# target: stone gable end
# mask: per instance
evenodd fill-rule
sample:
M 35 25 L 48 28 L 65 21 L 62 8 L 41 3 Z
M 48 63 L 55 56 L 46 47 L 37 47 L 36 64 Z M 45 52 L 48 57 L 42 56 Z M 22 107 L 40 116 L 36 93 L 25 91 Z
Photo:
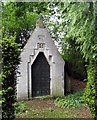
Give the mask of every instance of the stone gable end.
M 49 32 L 48 32 L 47 28 L 43 27 L 37 26 L 29 39 L 26 44 L 20 56 L 21 58 L 21 63 L 19 66 L 19 70 L 21 74 L 19 78 L 18 77 L 17 88 L 17 98 L 20 99 L 26 99 L 31 98 L 35 96 L 41 96 L 45 95 L 56 96 L 64 96 L 64 72 L 65 74 L 64 69 L 65 63 L 63 59 L 57 49 L 51 37 Z

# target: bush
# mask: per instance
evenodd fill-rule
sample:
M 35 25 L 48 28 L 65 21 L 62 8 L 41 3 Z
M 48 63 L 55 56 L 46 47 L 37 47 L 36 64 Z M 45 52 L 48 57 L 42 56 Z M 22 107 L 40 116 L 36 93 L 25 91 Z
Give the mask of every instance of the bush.
M 21 101 L 16 103 L 15 104 L 15 108 L 16 106 L 15 112 L 16 114 L 22 112 L 26 112 L 27 108 L 24 102 L 25 101 Z
M 55 103 L 56 106 L 64 108 L 70 108 L 75 107 L 73 108 L 79 107 L 83 105 L 83 98 L 82 100 L 83 95 L 83 91 L 78 92 L 73 94 L 70 94 L 66 96 L 63 98 L 58 98 L 60 97 L 56 98 Z
M 94 62 L 90 62 L 90 64 L 89 64 L 87 73 L 88 75 L 88 80 L 84 95 L 84 100 L 87 104 L 88 105 L 91 112 L 91 114 L 92 118 L 96 118 L 97 120 L 96 116 L 97 118 L 97 63 L 93 61 Z
M 3 38 L 0 42 L 2 46 L 2 71 L 1 75 L 2 81 L 2 119 L 13 119 L 15 118 L 14 114 L 14 110 L 15 110 L 14 104 L 16 100 L 16 84 L 17 76 L 16 78 L 18 64 L 20 63 L 20 59 L 19 57 L 20 53 L 19 44 L 15 43 L 15 37 L 12 37 L 8 38 Z

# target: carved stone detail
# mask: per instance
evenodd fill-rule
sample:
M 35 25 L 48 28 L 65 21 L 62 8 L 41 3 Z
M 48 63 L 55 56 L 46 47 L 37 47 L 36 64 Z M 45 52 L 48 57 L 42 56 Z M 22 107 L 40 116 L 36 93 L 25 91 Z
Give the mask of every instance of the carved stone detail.
M 41 28 L 45 28 L 45 26 L 43 20 L 44 22 L 43 17 L 41 14 L 37 22 L 37 26 L 39 26 Z

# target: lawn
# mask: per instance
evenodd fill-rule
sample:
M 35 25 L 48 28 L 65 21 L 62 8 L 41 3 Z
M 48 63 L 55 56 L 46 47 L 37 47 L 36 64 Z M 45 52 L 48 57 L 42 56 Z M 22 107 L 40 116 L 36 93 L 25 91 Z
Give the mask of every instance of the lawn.
M 62 100 L 65 99 L 66 99 L 67 102 L 67 99 L 68 99 L 70 104 L 70 100 L 69 100 L 70 98 L 73 102 L 72 98 L 74 98 L 74 96 L 73 95 L 69 95 L 69 96 L 66 97 L 68 98 L 64 97 L 66 98 L 56 98 L 58 99 L 49 98 L 43 99 L 45 98 L 35 98 L 32 100 L 26 101 L 22 101 L 18 102 L 17 112 L 16 117 L 19 118 L 88 118 L 88 120 L 89 120 L 90 116 L 89 110 L 88 109 L 86 105 L 84 104 L 81 105 L 81 102 L 79 106 L 79 103 L 77 103 L 78 105 L 76 108 L 74 103 L 74 106 L 70 106 L 66 107 L 66 105 L 64 108 L 64 103 L 63 106 L 60 104 L 59 104 L 60 102 L 59 101 L 62 101 L 62 104 L 63 102 L 66 103 Z M 78 95 L 79 94 L 75 95 L 78 96 Z M 58 105 L 57 103 L 58 102 Z

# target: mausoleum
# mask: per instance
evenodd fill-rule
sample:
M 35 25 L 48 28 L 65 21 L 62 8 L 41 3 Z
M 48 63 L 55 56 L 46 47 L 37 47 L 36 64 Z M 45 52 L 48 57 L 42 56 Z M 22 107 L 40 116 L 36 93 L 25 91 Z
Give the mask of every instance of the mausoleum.
M 64 88 L 65 84 L 64 79 L 65 74 L 64 69 L 65 63 L 53 41 L 48 30 L 47 29 L 44 25 L 42 18 L 41 18 L 38 23 L 34 31 L 24 47 L 22 52 L 20 56 L 21 58 L 21 62 L 19 66 L 19 70 L 21 74 L 17 82 L 17 98 L 20 99 L 26 99 L 38 96 L 43 96 L 47 95 L 54 96 L 64 96 L 65 89 Z

